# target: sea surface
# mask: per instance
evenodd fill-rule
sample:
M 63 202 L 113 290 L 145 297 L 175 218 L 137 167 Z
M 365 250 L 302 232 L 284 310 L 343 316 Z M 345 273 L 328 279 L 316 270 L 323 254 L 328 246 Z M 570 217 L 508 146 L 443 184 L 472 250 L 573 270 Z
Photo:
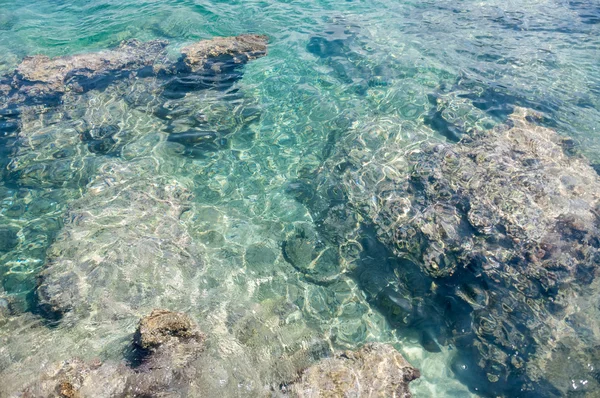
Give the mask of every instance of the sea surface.
M 128 39 L 168 39 L 171 55 L 184 45 L 211 37 L 255 33 L 269 36 L 268 55 L 244 65 L 242 78 L 235 82 L 233 98 L 209 90 L 187 96 L 167 119 L 141 110 L 134 87 L 93 90 L 64 105 L 56 115 L 28 123 L 16 136 L 0 134 L 0 304 L 11 308 L 11 321 L 0 322 L 0 395 L 38 375 L 44 366 L 73 357 L 121 358 L 139 318 L 158 306 L 188 312 L 213 339 L 211 348 L 216 364 L 221 396 L 249 396 L 255 383 L 274 383 L 268 373 L 284 353 L 322 344 L 333 349 L 356 349 L 368 341 L 392 343 L 423 375 L 410 385 L 415 397 L 477 397 L 477 384 L 458 381 L 451 367 L 455 348 L 441 343 L 432 350 L 416 332 L 399 329 L 370 300 L 365 286 L 347 271 L 342 257 L 327 281 L 313 279 L 290 264 L 282 248 L 302 225 L 312 225 L 314 214 L 291 193 L 297 180 L 317 170 L 347 134 L 356 134 L 356 140 L 393 135 L 414 148 L 426 141 L 456 141 L 467 128 L 487 129 L 504 122 L 516 105 L 542 112 L 545 124 L 571 139 L 592 164 L 600 164 L 600 2 L 567 0 L 423 0 L 176 1 L 154 0 L 62 0 L 0 1 L 0 75 L 11 73 L 25 56 L 42 54 L 54 57 L 109 49 Z M 99 217 L 111 212 L 110 198 L 95 196 L 106 179 L 123 177 L 140 184 L 168 184 L 189 191 L 190 208 L 178 222 L 200 254 L 193 277 L 174 273 L 171 289 L 168 271 L 127 275 L 133 285 L 146 287 L 124 316 L 99 316 L 105 308 L 91 301 L 89 313 L 70 323 L 50 320 L 35 299 L 38 278 L 49 256 L 81 256 L 83 248 L 71 254 L 67 235 L 87 242 L 86 251 L 109 257 L 111 245 L 121 246 L 102 233 L 102 226 L 79 233 L 70 216 L 74 207 Z M 197 112 L 223 137 L 207 146 L 189 148 L 167 140 L 172 130 L 182 129 Z M 82 139 L 77 121 L 99 131 L 110 125 L 112 140 L 99 142 Z M 115 215 L 101 222 L 117 224 L 141 209 L 115 201 Z M 158 232 L 165 222 L 159 214 L 141 221 L 150 229 Z M 106 291 L 120 279 L 105 277 Z M 251 328 L 272 337 L 247 336 Z M 166 225 L 165 239 L 172 238 L 174 226 Z M 440 101 L 450 104 L 438 112 Z

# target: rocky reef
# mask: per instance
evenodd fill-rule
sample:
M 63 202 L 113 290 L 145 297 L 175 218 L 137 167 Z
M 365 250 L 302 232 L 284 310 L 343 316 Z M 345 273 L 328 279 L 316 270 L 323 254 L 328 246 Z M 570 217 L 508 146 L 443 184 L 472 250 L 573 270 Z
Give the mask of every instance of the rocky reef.
M 10 210 L 3 212 L 0 224 L 0 258 L 7 266 L 5 287 L 9 295 L 19 295 L 19 307 L 35 310 L 35 305 L 27 296 L 33 285 L 23 277 L 27 273 L 38 273 L 46 259 L 46 248 L 56 239 L 69 203 L 85 194 L 87 185 L 110 168 L 118 158 L 127 159 L 116 168 L 126 168 L 126 161 L 139 156 L 148 156 L 152 147 L 162 142 L 170 157 L 206 157 L 221 149 L 227 148 L 232 135 L 246 132 L 247 125 L 261 117 L 252 99 L 244 95 L 235 84 L 242 76 L 242 66 L 248 61 L 266 54 L 267 37 L 256 35 L 243 35 L 202 41 L 186 47 L 185 54 L 170 58 L 167 42 L 128 40 L 111 50 L 54 58 L 39 56 L 26 58 L 13 73 L 0 78 L 0 179 L 0 195 L 5 203 L 13 203 Z M 25 263 L 29 267 L 27 272 L 20 272 Z M 142 174 L 147 170 L 139 167 L 136 171 Z
M 541 125 L 537 113 L 518 107 L 505 123 L 486 131 L 473 129 L 456 144 L 443 142 L 406 146 L 388 137 L 386 141 L 362 131 L 360 141 L 352 134 L 342 142 L 330 159 L 308 179 L 291 184 L 290 192 L 310 208 L 316 222 L 321 246 L 343 247 L 353 242 L 362 253 L 348 268 L 374 303 L 386 313 L 391 323 L 407 332 L 419 331 L 424 347 L 435 351 L 440 344 L 458 347 L 453 369 L 459 379 L 483 396 L 563 396 L 574 391 L 591 396 L 600 386 L 596 369 L 600 366 L 600 334 L 598 328 L 600 293 L 597 280 L 600 255 L 600 179 L 587 160 L 577 154 L 574 142 Z M 344 229 L 333 240 L 322 225 L 348 226 L 349 213 L 362 225 Z M 560 372 L 558 363 L 566 364 Z
M 567 393 L 567 383 L 546 372 L 547 356 L 553 356 L 564 342 L 581 340 L 571 348 L 584 349 L 587 364 L 599 361 L 597 349 L 586 347 L 585 340 L 600 341 L 597 333 L 588 334 L 582 341 L 581 322 L 574 328 L 573 318 L 593 326 L 595 317 L 586 317 L 573 298 L 590 294 L 590 284 L 597 278 L 600 255 L 600 224 L 599 177 L 586 160 L 573 154 L 573 142 L 556 134 L 553 130 L 534 124 L 535 114 L 518 107 L 505 125 L 488 132 L 471 134 L 456 145 L 428 145 L 409 155 L 413 169 L 408 179 L 391 181 L 378 185 L 376 194 L 379 199 L 370 216 L 380 240 L 398 256 L 416 263 L 446 295 L 450 289 L 456 299 L 446 304 L 448 313 L 459 313 L 462 306 L 470 309 L 471 334 L 458 329 L 451 332 L 453 343 L 479 358 L 467 373 L 478 369 L 493 384 L 501 385 L 520 374 L 535 383 L 551 383 L 559 394 Z M 589 381 L 574 388 L 592 391 L 598 381 L 588 374 Z M 582 376 L 581 372 L 562 376 L 571 379 Z M 533 390 L 545 387 L 528 385 Z
M 177 397 L 194 396 L 194 378 L 198 360 L 204 348 L 204 336 L 198 329 L 194 322 L 185 314 L 163 310 L 154 310 L 151 314 L 141 320 L 135 335 L 134 348 L 143 349 L 137 364 L 110 361 L 73 359 L 50 366 L 40 378 L 15 396 L 24 397 L 55 397 L 66 398 L 89 397 L 129 397 L 162 396 Z
M 2 78 L 2 93 L 7 96 L 4 105 L 17 104 L 27 99 L 42 103 L 48 101 L 47 96 L 61 94 L 71 91 L 80 92 L 103 87 L 115 80 L 126 78 L 132 73 L 137 73 L 142 76 L 164 74 L 187 73 L 210 69 L 219 73 L 218 67 L 229 63 L 242 65 L 251 60 L 266 55 L 268 37 L 261 35 L 242 35 L 233 37 L 223 37 L 197 42 L 183 48 L 179 59 L 171 62 L 166 53 L 167 41 L 159 40 L 144 42 L 134 39 L 124 41 L 115 49 L 55 58 L 39 55 L 26 57 L 12 75 Z
M 187 314 L 161 309 L 156 309 L 141 319 L 130 344 L 132 354 L 120 361 L 94 359 L 86 361 L 76 358 L 46 366 L 42 374 L 19 392 L 11 396 L 24 398 L 51 397 L 67 398 L 88 397 L 140 397 L 153 396 L 178 397 L 205 396 L 202 381 L 209 374 L 218 370 L 207 349 L 207 336 L 201 332 L 195 322 Z M 260 391 L 246 390 L 247 396 L 298 397 L 357 397 L 367 395 L 377 397 L 411 397 L 408 384 L 419 377 L 419 371 L 413 367 L 389 344 L 371 343 L 356 351 L 339 352 L 328 358 L 323 359 L 303 370 L 296 369 L 301 372 L 296 381 Z
M 43 102 L 47 96 L 72 91 L 81 92 L 93 87 L 99 87 L 103 79 L 114 73 L 120 74 L 124 77 L 129 73 L 137 71 L 145 67 L 154 65 L 164 54 L 164 50 L 168 43 L 161 40 L 143 42 L 133 39 L 121 43 L 117 48 L 100 52 L 53 58 L 39 55 L 26 57 L 17 68 L 10 82 L 15 91 L 7 103 L 16 103 L 21 96 L 36 97 L 38 102 Z
M 239 67 L 251 60 L 264 56 L 267 52 L 267 37 L 260 35 L 242 35 L 233 37 L 223 37 L 197 42 L 183 48 L 179 59 L 171 60 L 167 53 L 168 41 L 158 40 L 144 42 L 134 39 L 124 41 L 115 49 L 55 58 L 38 55 L 25 58 L 12 74 L 0 78 L 0 134 L 8 134 L 19 129 L 19 118 L 30 119 L 45 113 L 64 102 L 66 96 L 72 96 L 92 90 L 102 90 L 118 82 L 139 78 L 155 77 L 159 79 L 158 86 L 153 88 L 166 98 L 181 98 L 188 92 L 204 89 L 228 87 L 240 77 Z M 157 82 L 151 82 L 150 86 L 156 86 Z
M 569 139 L 562 139 L 552 130 L 534 125 L 524 109 L 519 109 L 504 126 L 490 133 L 483 133 L 466 138 L 457 146 L 432 145 L 410 155 L 414 169 L 406 184 L 381 184 L 377 193 L 381 208 L 375 223 L 381 240 L 392 246 L 397 254 L 421 264 L 425 272 L 434 277 L 448 277 L 477 260 L 487 272 L 505 272 L 509 267 L 524 270 L 525 276 L 538 278 L 546 291 L 555 288 L 566 275 L 589 276 L 580 281 L 590 281 L 599 258 L 597 229 L 599 204 L 597 192 L 598 176 L 585 159 L 570 156 L 573 144 Z
M 348 351 L 337 353 L 331 358 L 325 359 L 303 371 L 299 381 L 289 386 L 290 396 L 311 398 L 326 397 L 389 397 L 408 398 L 412 396 L 409 389 L 408 384 L 420 376 L 419 371 L 413 367 L 391 346 L 379 343 L 372 343 L 366 345 L 356 352 Z

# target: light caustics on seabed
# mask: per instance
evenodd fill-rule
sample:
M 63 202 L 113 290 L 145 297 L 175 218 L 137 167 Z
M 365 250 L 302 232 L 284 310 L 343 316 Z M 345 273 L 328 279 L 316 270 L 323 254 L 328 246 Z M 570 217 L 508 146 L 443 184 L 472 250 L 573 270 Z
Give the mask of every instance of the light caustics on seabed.
M 497 397 L 594 396 L 600 390 L 599 181 L 600 70 L 596 67 L 600 38 L 600 5 L 595 2 L 390 2 L 386 1 L 258 2 L 107 2 L 0 2 L 0 300 L 0 396 L 242 396 L 298 396 L 359 394 L 374 387 L 383 396 Z

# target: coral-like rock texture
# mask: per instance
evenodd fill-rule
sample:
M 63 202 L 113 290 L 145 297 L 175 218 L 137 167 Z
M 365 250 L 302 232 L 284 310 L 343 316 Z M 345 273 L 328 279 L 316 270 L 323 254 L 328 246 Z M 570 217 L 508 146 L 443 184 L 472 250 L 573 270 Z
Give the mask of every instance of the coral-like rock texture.
M 399 257 L 411 261 L 433 280 L 432 294 L 448 314 L 470 313 L 469 321 L 450 323 L 450 337 L 459 347 L 479 359 L 473 364 L 456 366 L 459 376 L 469 378 L 466 373 L 479 373 L 494 386 L 515 384 L 539 394 L 561 395 L 575 389 L 589 391 L 597 388 L 599 380 L 591 369 L 598 365 L 600 334 L 597 329 L 598 290 L 594 282 L 598 275 L 600 260 L 600 179 L 587 160 L 575 154 L 573 140 L 559 136 L 554 130 L 536 124 L 537 114 L 518 107 L 506 124 L 487 132 L 475 132 L 466 136 L 457 144 L 426 145 L 408 155 L 411 170 L 407 178 L 388 179 L 377 186 L 376 193 L 379 201 L 369 218 L 375 226 L 379 239 Z M 551 373 L 551 357 L 564 357 L 564 350 L 573 352 L 568 371 Z M 570 386 L 567 380 L 585 379 L 581 386 Z
M 77 358 L 50 366 L 41 377 L 16 396 L 26 397 L 54 397 L 67 398 L 90 397 L 142 397 L 146 396 L 183 397 L 187 396 L 193 383 L 196 367 L 194 363 L 202 352 L 204 347 L 204 337 L 195 324 L 187 315 L 166 310 L 155 310 L 148 316 L 143 318 L 136 333 L 142 341 L 151 342 L 152 348 L 141 360 L 141 365 L 134 367 L 124 362 L 103 362 L 99 360 L 85 361 Z M 170 338 L 165 338 L 167 333 Z
M 424 347 L 435 352 L 443 344 L 458 348 L 452 367 L 457 377 L 484 396 L 564 396 L 574 391 L 588 393 L 600 390 L 600 331 L 597 326 L 600 318 L 600 176 L 578 152 L 574 141 L 543 125 L 543 115 L 518 107 L 507 121 L 489 130 L 469 129 L 457 143 L 425 138 L 420 145 L 400 134 L 393 135 L 388 123 L 379 128 L 366 129 L 357 123 L 317 171 L 289 188 L 310 210 L 318 228 L 331 218 L 330 224 L 343 225 L 349 218 L 344 215 L 354 212 L 363 227 L 355 233 L 340 232 L 334 239 L 317 230 L 327 244 L 344 246 L 356 241 L 362 250 L 359 260 L 349 265 L 354 277 L 395 327 L 417 332 Z M 339 213 L 340 203 L 348 209 Z
M 192 320 L 184 313 L 173 312 L 166 310 L 155 310 L 148 316 L 143 318 L 140 322 L 135 339 L 135 343 L 143 349 L 147 349 L 159 346 L 174 338 L 189 338 L 195 335 L 195 330 Z
M 290 387 L 291 396 L 308 398 L 359 397 L 383 397 L 410 398 L 411 394 L 408 386 L 410 382 L 420 377 L 420 372 L 409 364 L 392 346 L 379 343 L 366 344 L 360 351 L 348 351 L 337 353 L 331 358 L 325 359 L 305 370 L 299 381 Z
M 382 196 L 382 208 L 379 226 L 381 239 L 391 243 L 398 255 L 407 256 L 423 266 L 424 271 L 435 277 L 446 277 L 476 261 L 487 272 L 504 272 L 518 269 L 521 275 L 540 280 L 546 289 L 556 287 L 564 277 L 563 273 L 589 275 L 598 262 L 598 227 L 600 204 L 599 177 L 585 159 L 568 155 L 573 141 L 558 136 L 553 130 L 532 124 L 525 110 L 521 109 L 511 117 L 508 125 L 488 133 L 482 133 L 466 138 L 458 146 L 441 144 L 427 147 L 413 154 L 414 169 L 407 186 L 395 191 L 407 194 Z
M 183 62 L 190 71 L 195 72 L 203 68 L 209 59 L 218 59 L 222 57 L 230 57 L 238 64 L 243 64 L 249 61 L 266 55 L 268 39 L 266 35 L 247 34 L 238 36 L 214 38 L 197 42 L 181 49 L 183 57 Z

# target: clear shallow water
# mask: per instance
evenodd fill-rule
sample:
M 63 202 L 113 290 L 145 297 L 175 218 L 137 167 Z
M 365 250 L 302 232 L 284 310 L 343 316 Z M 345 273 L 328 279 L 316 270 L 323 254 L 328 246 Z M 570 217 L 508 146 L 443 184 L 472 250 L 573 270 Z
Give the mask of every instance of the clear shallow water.
M 224 147 L 191 156 L 181 147 L 166 141 L 169 129 L 177 130 L 184 115 L 166 122 L 133 105 L 136 88 L 115 87 L 102 92 L 92 91 L 65 104 L 57 113 L 25 125 L 18 140 L 1 138 L 4 171 L 0 194 L 0 223 L 9 231 L 0 250 L 2 294 L 21 315 L 2 326 L 3 346 L 0 350 L 0 370 L 16 384 L 39 372 L 39 365 L 76 356 L 118 358 L 139 317 L 157 304 L 187 311 L 200 320 L 202 328 L 213 337 L 214 358 L 230 376 L 227 393 L 243 395 L 238 387 L 245 371 L 231 372 L 231 363 L 254 363 L 260 374 L 247 377 L 255 382 L 265 378 L 282 349 L 321 340 L 336 348 L 354 348 L 370 340 L 393 342 L 424 374 L 412 387 L 417 396 L 470 396 L 467 388 L 455 380 L 448 365 L 451 349 L 429 354 L 413 335 L 390 327 L 381 313 L 371 306 L 362 287 L 344 274 L 335 285 L 318 284 L 302 276 L 282 255 L 281 245 L 300 223 L 312 223 L 312 213 L 288 193 L 288 183 L 319 167 L 339 139 L 356 136 L 357 141 L 375 137 L 373 144 L 394 140 L 410 146 L 425 140 L 454 139 L 453 132 L 431 122 L 432 97 L 449 104 L 442 116 L 458 125 L 489 127 L 503 120 L 515 104 L 540 109 L 561 134 L 572 136 L 592 163 L 600 160 L 597 127 L 600 121 L 599 4 L 561 1 L 511 2 L 378 2 L 374 1 L 286 2 L 47 2 L 27 4 L 0 2 L 0 73 L 12 71 L 24 56 L 39 53 L 55 56 L 108 48 L 127 38 L 170 40 L 173 54 L 178 46 L 200 39 L 253 32 L 270 36 L 269 56 L 249 63 L 236 86 L 243 95 L 232 101 L 210 91 L 176 104 L 179 108 L 201 110 L 212 126 L 226 129 Z M 103 200 L 96 200 L 104 180 L 134 179 L 143 187 L 159 181 L 181 185 L 194 196 L 181 222 L 186 236 L 202 254 L 202 266 L 182 293 L 161 289 L 165 275 L 140 275 L 136 283 L 158 293 L 153 300 L 141 299 L 124 316 L 107 321 L 100 303 L 78 322 L 49 329 L 38 324 L 31 294 L 51 244 L 73 229 L 63 218 L 71 208 L 107 209 Z M 98 153 L 79 138 L 80 121 L 89 126 L 118 126 L 113 153 Z M 253 321 L 281 338 L 268 342 L 246 337 L 241 332 Z M 316 38 L 338 35 L 342 46 L 322 48 Z M 53 254 L 61 256 L 68 245 L 53 244 Z M 144 221 L 150 226 L 161 225 L 160 217 Z M 248 121 L 247 108 L 260 116 Z M 92 226 L 88 240 L 98 239 Z

